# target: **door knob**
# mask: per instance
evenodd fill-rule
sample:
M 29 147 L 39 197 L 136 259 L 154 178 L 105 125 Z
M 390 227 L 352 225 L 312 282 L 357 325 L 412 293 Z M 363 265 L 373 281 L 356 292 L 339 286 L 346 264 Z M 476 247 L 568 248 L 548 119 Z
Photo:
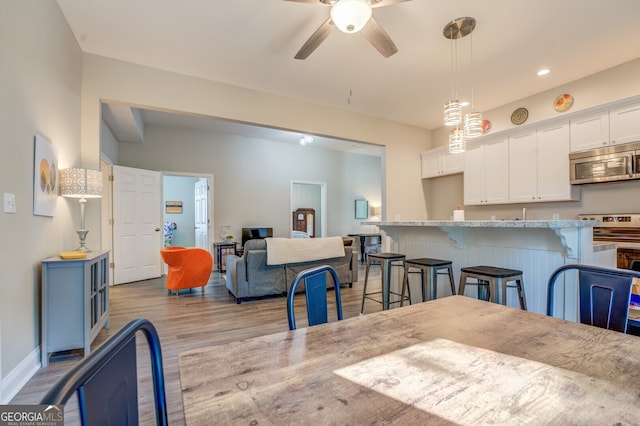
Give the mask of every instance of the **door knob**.
M 160 228 L 155 228 L 155 231 L 158 232 L 160 231 Z

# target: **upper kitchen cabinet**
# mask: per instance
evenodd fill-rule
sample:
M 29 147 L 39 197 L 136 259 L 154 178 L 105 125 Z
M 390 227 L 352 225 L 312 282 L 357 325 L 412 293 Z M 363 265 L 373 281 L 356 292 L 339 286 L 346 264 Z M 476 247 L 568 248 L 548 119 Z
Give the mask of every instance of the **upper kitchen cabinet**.
M 579 187 L 570 185 L 569 166 L 570 134 L 569 122 L 555 125 L 533 129 L 523 133 L 513 135 L 509 137 L 509 203 L 521 203 L 575 200 L 579 198 Z
M 632 105 L 609 110 L 610 140 L 610 144 L 622 144 L 640 141 L 640 104 L 634 104 Z
M 469 147 L 465 153 L 463 182 L 464 188 L 464 205 L 483 205 L 508 203 L 509 189 L 509 165 L 508 138 L 500 138 L 492 141 L 485 142 L 480 145 Z
M 571 120 L 571 152 L 583 151 L 613 145 L 617 145 L 640 141 L 640 104 L 636 103 L 576 118 Z
M 606 111 L 572 119 L 570 123 L 571 127 L 570 136 L 570 151 L 575 152 L 604 147 L 609 145 L 609 113 Z
M 465 153 L 454 154 L 448 153 L 448 147 L 440 147 L 421 153 L 421 174 L 422 178 L 431 178 L 460 173 L 463 173 L 464 159 Z

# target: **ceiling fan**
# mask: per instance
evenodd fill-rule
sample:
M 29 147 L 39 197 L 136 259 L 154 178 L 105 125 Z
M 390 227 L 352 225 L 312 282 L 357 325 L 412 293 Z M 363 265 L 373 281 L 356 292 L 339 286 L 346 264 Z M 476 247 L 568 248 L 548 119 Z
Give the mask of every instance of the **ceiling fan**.
M 377 8 L 403 2 L 410 0 L 284 0 L 303 3 L 316 4 L 331 6 L 330 17 L 316 30 L 295 55 L 295 59 L 306 59 L 329 35 L 335 26 L 345 33 L 353 33 L 361 31 L 365 38 L 386 58 L 394 54 L 399 50 L 385 31 L 372 16 L 372 8 Z

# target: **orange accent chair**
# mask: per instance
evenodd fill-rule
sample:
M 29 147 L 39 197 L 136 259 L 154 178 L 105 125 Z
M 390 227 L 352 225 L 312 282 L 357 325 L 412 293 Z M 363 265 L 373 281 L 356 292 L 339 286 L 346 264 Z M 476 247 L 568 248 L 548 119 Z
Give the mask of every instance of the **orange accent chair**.
M 161 249 L 161 256 L 163 260 L 168 266 L 168 271 L 166 281 L 166 286 L 169 292 L 174 291 L 178 294 L 180 289 L 189 289 L 201 286 L 203 291 L 209 280 L 213 264 L 213 260 L 211 254 L 206 250 L 199 248 L 187 248 L 179 246 L 169 246 Z

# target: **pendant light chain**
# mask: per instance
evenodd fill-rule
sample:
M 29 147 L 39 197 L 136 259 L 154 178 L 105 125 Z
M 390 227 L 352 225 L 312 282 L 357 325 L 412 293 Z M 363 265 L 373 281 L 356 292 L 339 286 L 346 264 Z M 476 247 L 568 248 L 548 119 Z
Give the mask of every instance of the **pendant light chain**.
M 475 74 L 474 64 L 473 57 L 473 31 L 470 35 L 470 53 L 471 59 L 470 57 L 471 73 L 471 108 L 472 112 L 475 112 L 474 98 Z
M 452 27 L 450 32 L 451 36 L 450 51 L 451 59 L 450 68 L 452 73 L 451 78 L 451 99 L 457 99 L 456 94 L 457 89 L 456 85 L 457 75 L 457 52 L 455 48 L 456 42 L 453 37 L 453 29 Z

